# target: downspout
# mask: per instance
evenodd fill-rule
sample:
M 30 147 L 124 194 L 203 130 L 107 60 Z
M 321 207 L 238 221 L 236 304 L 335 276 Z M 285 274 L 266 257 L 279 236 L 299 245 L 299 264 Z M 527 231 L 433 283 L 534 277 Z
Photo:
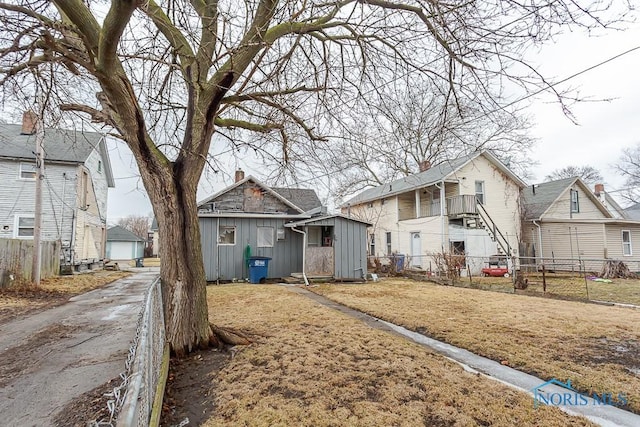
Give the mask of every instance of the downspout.
M 219 285 L 220 283 L 220 268 L 219 261 L 220 263 L 219 248 L 220 220 L 219 216 L 217 219 L 216 234 L 216 284 Z
M 294 227 L 291 227 L 292 231 L 296 232 L 303 235 L 303 241 L 302 262 L 302 275 L 306 286 L 310 286 L 305 272 L 306 260 L 306 255 L 307 237 L 307 233 L 304 231 L 299 230 Z
M 444 222 L 445 210 L 445 196 L 444 189 L 445 185 L 443 180 L 440 187 L 437 183 L 433 184 L 439 189 L 440 193 L 440 211 L 441 233 L 441 249 L 444 254 L 445 248 L 444 242 L 445 236 L 445 226 Z
M 540 254 L 540 259 L 544 262 L 543 258 L 542 239 L 541 226 L 535 221 L 539 221 L 537 220 L 532 220 L 532 222 L 538 229 L 539 250 Z

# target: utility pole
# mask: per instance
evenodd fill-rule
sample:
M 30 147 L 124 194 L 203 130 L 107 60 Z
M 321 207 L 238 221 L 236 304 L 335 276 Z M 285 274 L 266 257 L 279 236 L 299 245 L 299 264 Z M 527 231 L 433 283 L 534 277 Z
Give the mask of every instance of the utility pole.
M 34 247 L 32 271 L 32 281 L 38 286 L 40 285 L 41 267 L 41 258 L 42 246 L 41 242 L 42 226 L 42 183 L 44 176 L 44 129 L 42 125 L 42 118 L 37 116 L 35 125 L 36 131 L 35 130 L 36 149 L 35 153 L 36 159 L 35 205 L 34 226 Z

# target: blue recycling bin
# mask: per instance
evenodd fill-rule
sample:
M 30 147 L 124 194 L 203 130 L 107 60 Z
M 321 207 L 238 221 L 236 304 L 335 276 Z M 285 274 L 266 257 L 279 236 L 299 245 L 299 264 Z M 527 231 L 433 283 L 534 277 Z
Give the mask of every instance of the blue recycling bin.
M 396 272 L 400 272 L 404 270 L 405 260 L 405 255 L 403 254 L 396 254 L 395 256 L 394 254 L 396 266 L 395 264 L 395 270 Z
M 249 270 L 249 279 L 252 284 L 264 283 L 268 275 L 268 266 L 271 259 L 270 257 L 253 256 L 249 258 L 248 268 Z

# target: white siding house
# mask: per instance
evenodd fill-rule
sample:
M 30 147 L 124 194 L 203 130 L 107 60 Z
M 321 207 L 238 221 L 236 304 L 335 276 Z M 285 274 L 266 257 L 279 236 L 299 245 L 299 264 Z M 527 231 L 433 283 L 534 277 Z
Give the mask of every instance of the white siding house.
M 54 129 L 44 129 L 45 166 L 44 170 L 42 207 L 43 211 L 42 230 L 42 240 L 61 241 L 64 256 L 63 263 L 88 263 L 105 258 L 107 196 L 109 187 L 115 186 L 103 135 L 96 133 Z M 0 124 L 0 238 L 17 238 L 32 239 L 35 204 L 35 127 L 26 112 L 22 125 Z
M 517 256 L 520 234 L 520 190 L 526 184 L 489 151 L 481 151 L 427 168 L 418 174 L 408 176 L 384 185 L 366 190 L 341 205 L 342 213 L 373 224 L 369 231 L 369 256 L 405 255 L 408 266 L 428 269 L 432 254 L 454 250 L 465 254 L 474 275 L 482 269 L 482 259 L 499 253 Z

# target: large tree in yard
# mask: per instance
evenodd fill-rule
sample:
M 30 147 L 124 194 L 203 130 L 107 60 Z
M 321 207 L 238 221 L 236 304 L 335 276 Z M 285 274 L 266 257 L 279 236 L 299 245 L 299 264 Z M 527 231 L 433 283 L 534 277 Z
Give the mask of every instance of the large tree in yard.
M 251 147 L 273 151 L 275 143 L 285 166 L 308 147 L 328 146 L 327 136 L 359 104 L 384 93 L 383 89 L 418 76 L 444 88 L 447 101 L 463 107 L 465 99 L 482 100 L 487 109 L 502 108 L 504 87 L 512 94 L 553 87 L 522 59 L 527 47 L 546 41 L 564 25 L 604 27 L 614 19 L 604 1 L 581 2 L 560 0 L 489 0 L 470 2 L 427 0 L 328 0 L 143 0 L 24 0 L 0 4 L 0 77 L 5 103 L 36 90 L 48 90 L 47 105 L 101 124 L 130 147 L 159 224 L 162 262 L 161 275 L 165 308 L 167 338 L 173 351 L 179 355 L 210 344 L 215 334 L 208 320 L 204 271 L 197 214 L 196 191 L 199 179 L 209 159 L 211 141 L 237 143 L 233 134 L 239 130 L 255 132 Z

